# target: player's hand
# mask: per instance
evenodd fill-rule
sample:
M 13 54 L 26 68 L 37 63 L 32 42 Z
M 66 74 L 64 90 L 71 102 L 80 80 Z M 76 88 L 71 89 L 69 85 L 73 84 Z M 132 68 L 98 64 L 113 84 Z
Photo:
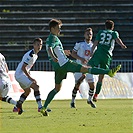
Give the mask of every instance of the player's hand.
M 128 47 L 125 45 L 120 46 L 124 49 L 126 49 Z
M 29 79 L 34 83 L 37 84 L 37 81 L 34 79 L 30 77 Z
M 64 53 L 68 56 L 72 55 L 71 54 L 70 50 L 64 50 Z
M 55 62 L 58 62 L 58 59 L 57 58 L 53 58 L 54 63 Z
M 82 64 L 87 64 L 88 62 L 88 60 L 83 58 L 81 60 Z

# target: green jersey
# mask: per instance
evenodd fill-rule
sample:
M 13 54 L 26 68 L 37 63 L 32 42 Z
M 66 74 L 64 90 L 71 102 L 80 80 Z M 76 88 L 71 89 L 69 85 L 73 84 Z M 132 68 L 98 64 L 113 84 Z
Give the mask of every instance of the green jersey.
M 119 35 L 117 31 L 107 30 L 100 30 L 96 36 L 96 40 L 99 42 L 97 47 L 97 51 L 98 51 L 103 54 L 104 53 L 108 55 L 112 56 L 112 52 L 114 48 L 115 43 L 115 39 L 119 37 Z
M 56 35 L 50 34 L 46 40 L 46 52 L 47 50 L 49 60 L 53 60 L 52 59 L 49 54 L 48 49 L 48 47 L 52 47 L 52 49 L 55 55 L 58 59 L 58 62 L 60 66 L 62 66 L 67 62 L 68 62 L 69 59 L 67 57 L 64 52 L 62 44 L 58 37 Z M 55 62 L 53 65 L 56 64 Z
M 119 37 L 119 35 L 117 31 L 107 30 L 100 30 L 96 36 L 96 40 L 98 41 L 98 45 L 96 51 L 95 50 L 94 54 L 91 59 L 90 59 L 88 64 L 92 66 L 92 67 L 100 65 L 100 67 L 105 69 L 109 69 L 112 59 L 112 52 L 114 48 L 115 43 L 115 39 Z
M 67 72 L 80 72 L 82 66 L 79 64 L 75 63 L 75 62 L 68 59 L 64 52 L 62 44 L 58 37 L 56 35 L 50 34 L 46 40 L 46 49 L 48 54 L 49 60 L 50 60 L 53 67 L 54 67 L 55 73 L 55 82 L 56 84 L 60 84 L 62 81 L 62 80 L 66 78 L 67 74 Z M 51 47 L 55 55 L 58 59 L 58 62 L 54 62 L 49 54 L 48 49 L 50 47 Z

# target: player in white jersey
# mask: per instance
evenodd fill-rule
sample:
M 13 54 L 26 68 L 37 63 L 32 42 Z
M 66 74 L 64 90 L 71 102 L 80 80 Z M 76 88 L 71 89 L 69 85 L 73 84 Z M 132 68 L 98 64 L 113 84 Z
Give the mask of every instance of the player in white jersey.
M 7 95 L 9 91 L 9 89 L 13 88 L 12 87 L 10 79 L 8 75 L 8 67 L 4 56 L 0 53 L 0 100 L 6 102 L 10 103 L 11 104 L 16 105 L 17 102 L 10 97 L 8 96 Z
M 36 101 L 38 105 L 38 110 L 39 112 L 42 106 L 41 100 L 40 96 L 39 85 L 37 85 L 37 81 L 32 77 L 31 78 L 30 71 L 30 70 L 36 61 L 38 57 L 38 53 L 42 48 L 42 44 L 43 42 L 41 38 L 36 38 L 33 42 L 33 49 L 28 51 L 23 57 L 21 62 L 19 64 L 15 72 L 15 78 L 21 87 L 24 91 L 24 92 L 20 97 L 19 101 L 17 103 L 18 114 L 22 114 L 23 110 L 22 109 L 22 105 L 24 101 L 25 101 L 27 97 L 30 93 L 31 91 L 31 87 L 34 91 L 34 94 Z
M 87 66 L 87 64 L 90 58 L 91 48 L 92 50 L 93 42 L 90 40 L 92 40 L 93 34 L 92 28 L 87 28 L 84 33 L 84 39 L 85 37 L 84 41 L 80 42 L 77 42 L 74 47 L 72 51 L 72 58 L 73 56 L 76 60 L 77 58 L 76 62 L 81 64 Z M 84 79 L 87 81 L 90 88 L 88 93 L 89 97 L 88 98 L 87 103 L 91 105 L 91 107 L 96 108 L 96 105 L 92 102 L 92 98 L 94 91 L 94 79 L 92 74 L 86 73 L 88 74 L 79 73 L 75 72 L 77 73 L 74 73 L 75 81 L 75 85 L 73 90 L 72 93 L 71 108 L 75 108 L 76 107 L 75 102 L 75 100 L 77 92 L 78 91 L 80 86 Z

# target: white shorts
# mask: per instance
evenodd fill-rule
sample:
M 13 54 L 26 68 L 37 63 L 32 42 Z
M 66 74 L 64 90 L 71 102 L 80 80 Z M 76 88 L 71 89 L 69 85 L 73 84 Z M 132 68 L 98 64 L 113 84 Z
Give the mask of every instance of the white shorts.
M 34 81 L 32 81 L 25 75 L 18 76 L 20 77 L 18 79 L 15 74 L 15 78 L 17 82 L 18 82 L 22 89 L 30 88 L 30 87 L 33 82 Z
M 11 82 L 7 80 L 8 81 L 0 79 L 0 97 L 4 97 L 7 96 L 8 93 L 10 88 L 12 88 Z
M 94 82 L 94 76 L 91 74 L 87 73 L 85 78 L 86 82 L 90 83 Z M 74 73 L 75 82 L 76 84 L 78 80 L 82 75 L 82 73 Z

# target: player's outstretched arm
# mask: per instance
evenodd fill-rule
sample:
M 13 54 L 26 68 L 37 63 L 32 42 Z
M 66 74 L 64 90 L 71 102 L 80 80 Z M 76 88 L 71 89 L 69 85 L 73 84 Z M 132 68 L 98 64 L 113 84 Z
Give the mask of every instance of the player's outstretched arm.
M 124 49 L 125 49 L 128 47 L 125 45 L 124 44 L 120 38 L 116 38 L 116 42 Z

